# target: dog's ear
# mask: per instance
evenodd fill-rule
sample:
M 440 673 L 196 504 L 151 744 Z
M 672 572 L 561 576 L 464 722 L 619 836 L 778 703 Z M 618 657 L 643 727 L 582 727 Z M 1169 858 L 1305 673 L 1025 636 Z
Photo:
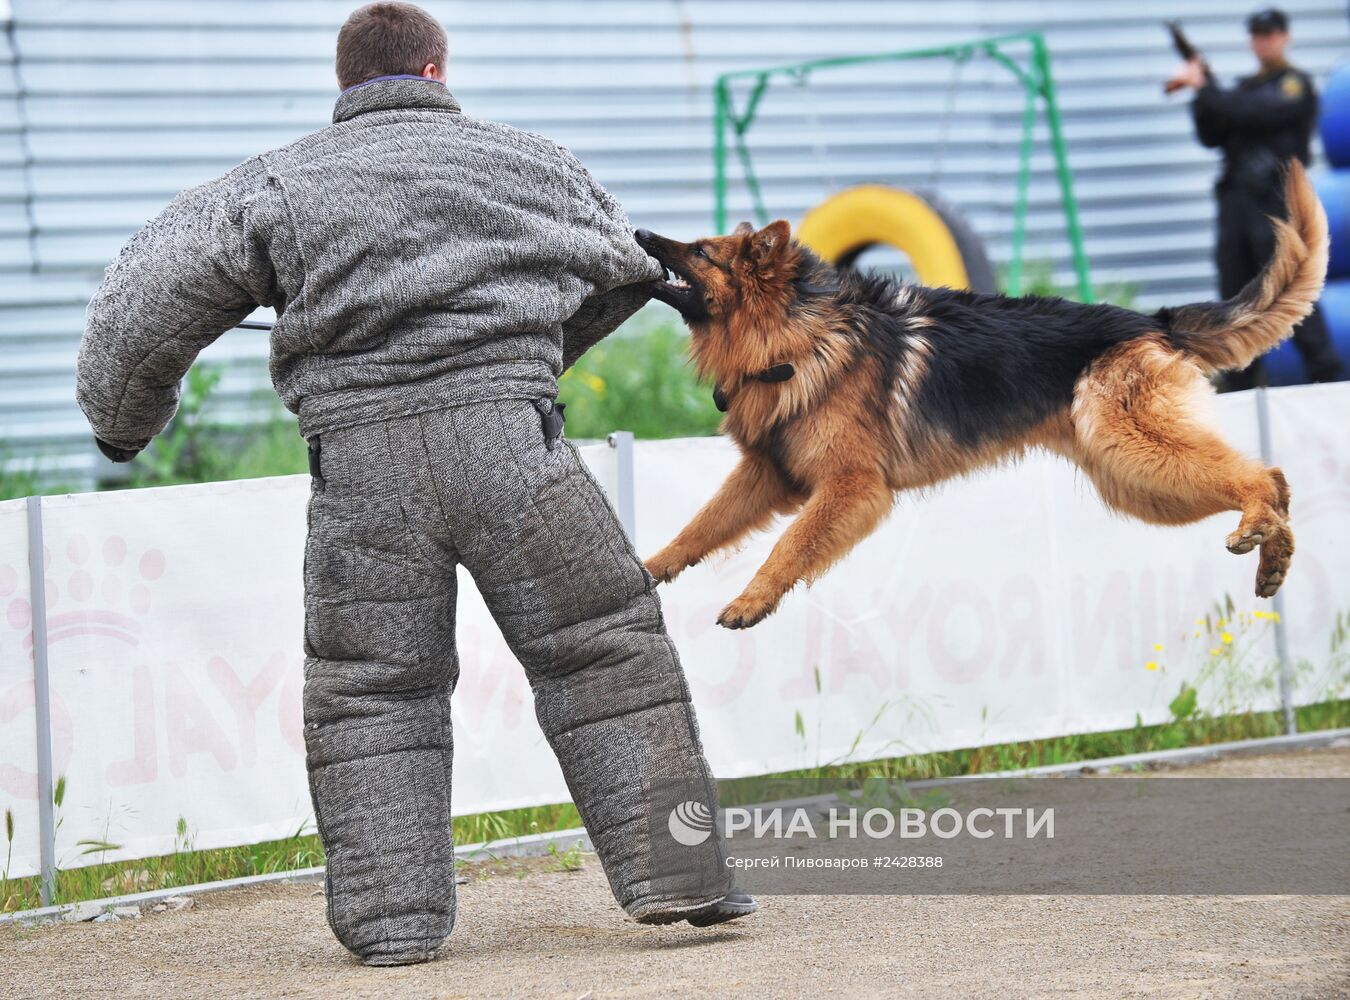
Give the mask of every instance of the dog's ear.
M 750 221 L 742 221 L 735 228 L 732 235 L 739 236 L 751 235 L 754 231 L 754 227 Z
M 750 255 L 757 264 L 767 264 L 781 256 L 786 249 L 791 239 L 790 227 L 788 221 L 779 219 L 754 234 L 750 242 Z

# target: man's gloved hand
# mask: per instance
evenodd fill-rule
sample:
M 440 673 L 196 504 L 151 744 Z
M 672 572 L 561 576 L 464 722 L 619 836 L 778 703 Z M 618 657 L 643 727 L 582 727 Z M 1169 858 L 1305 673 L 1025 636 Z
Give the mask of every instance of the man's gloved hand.
M 140 449 L 131 450 L 115 446 L 96 438 L 96 442 L 99 449 L 107 458 L 116 463 L 124 463 L 129 462 L 139 454 Z

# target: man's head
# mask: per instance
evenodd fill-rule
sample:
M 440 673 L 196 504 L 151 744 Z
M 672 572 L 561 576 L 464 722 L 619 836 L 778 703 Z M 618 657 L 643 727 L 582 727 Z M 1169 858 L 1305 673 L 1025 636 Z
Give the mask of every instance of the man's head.
M 351 14 L 340 30 L 337 43 L 336 68 L 339 87 L 345 89 L 378 77 L 401 75 L 421 76 L 444 83 L 447 54 L 447 35 L 439 22 L 422 8 L 404 2 L 375 2 L 362 7 Z
M 1273 67 L 1282 64 L 1285 59 L 1285 51 L 1289 42 L 1289 26 L 1288 17 L 1281 11 L 1275 8 L 1266 8 L 1251 15 L 1247 20 L 1247 26 L 1250 36 L 1251 49 L 1263 67 Z

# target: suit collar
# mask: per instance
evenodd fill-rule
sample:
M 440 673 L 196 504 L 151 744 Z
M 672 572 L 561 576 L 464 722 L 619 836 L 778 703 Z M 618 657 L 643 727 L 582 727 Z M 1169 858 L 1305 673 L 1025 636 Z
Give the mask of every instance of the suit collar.
M 373 79 L 343 90 L 334 106 L 333 123 L 341 123 L 368 112 L 403 109 L 424 109 L 460 113 L 461 106 L 443 83 L 418 76 L 387 76 Z

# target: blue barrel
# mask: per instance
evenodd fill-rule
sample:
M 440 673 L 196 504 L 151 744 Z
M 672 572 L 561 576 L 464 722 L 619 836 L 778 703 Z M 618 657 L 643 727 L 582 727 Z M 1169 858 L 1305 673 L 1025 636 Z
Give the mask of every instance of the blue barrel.
M 1350 63 L 1335 68 L 1330 75 L 1321 96 L 1320 109 L 1320 128 L 1323 145 L 1329 163 L 1334 167 L 1350 167 Z
M 1320 304 L 1332 341 L 1343 360 L 1350 364 L 1350 280 L 1328 281 L 1324 289 Z M 1264 361 L 1267 377 L 1271 385 L 1279 386 L 1303 384 L 1308 380 L 1301 356 L 1292 341 L 1287 341 L 1265 356 Z
M 1330 239 L 1330 255 L 1327 275 L 1328 279 L 1350 278 L 1350 169 L 1319 173 L 1314 179 L 1318 195 L 1327 215 Z

